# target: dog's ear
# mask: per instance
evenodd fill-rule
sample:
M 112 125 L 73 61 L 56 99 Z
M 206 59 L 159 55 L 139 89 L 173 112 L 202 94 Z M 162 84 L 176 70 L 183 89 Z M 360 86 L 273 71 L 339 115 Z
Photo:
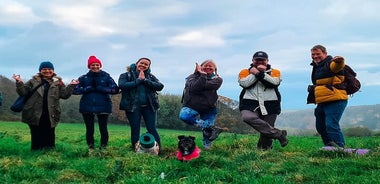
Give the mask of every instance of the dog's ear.
M 179 135 L 178 138 L 180 140 L 181 140 L 186 136 L 182 135 Z
M 189 136 L 190 139 L 195 140 L 195 137 L 193 136 Z

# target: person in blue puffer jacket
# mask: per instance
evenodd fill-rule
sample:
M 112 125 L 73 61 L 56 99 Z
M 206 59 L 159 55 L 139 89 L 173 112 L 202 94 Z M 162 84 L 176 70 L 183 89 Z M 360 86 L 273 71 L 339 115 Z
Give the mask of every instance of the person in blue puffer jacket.
M 79 84 L 75 86 L 73 93 L 75 95 L 82 95 L 80 101 L 79 112 L 82 113 L 86 128 L 86 139 L 89 149 L 94 149 L 94 133 L 95 115 L 97 116 L 101 138 L 100 141 L 100 148 L 103 149 L 107 146 L 109 137 L 108 132 L 107 126 L 109 114 L 112 113 L 112 102 L 109 94 L 119 94 L 119 89 L 117 85 L 111 76 L 105 71 L 101 70 L 102 64 L 100 60 L 94 56 L 90 56 L 88 60 L 88 64 L 89 72 L 79 77 L 78 80 Z

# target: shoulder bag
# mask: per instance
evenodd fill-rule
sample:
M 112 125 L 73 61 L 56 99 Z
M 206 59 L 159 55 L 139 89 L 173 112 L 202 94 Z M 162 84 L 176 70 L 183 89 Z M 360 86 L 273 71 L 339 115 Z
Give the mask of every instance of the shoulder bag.
M 23 109 L 26 102 L 35 92 L 39 87 L 43 85 L 43 83 L 41 83 L 38 85 L 26 95 L 24 96 L 19 96 L 15 101 L 10 108 L 13 112 L 21 112 Z

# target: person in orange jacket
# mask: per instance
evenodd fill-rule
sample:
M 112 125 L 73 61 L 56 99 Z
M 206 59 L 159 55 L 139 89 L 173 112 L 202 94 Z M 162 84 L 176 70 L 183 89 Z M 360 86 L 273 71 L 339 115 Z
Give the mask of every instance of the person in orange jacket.
M 277 116 L 281 113 L 281 96 L 278 87 L 281 82 L 281 76 L 279 70 L 271 68 L 271 66 L 268 62 L 268 54 L 263 51 L 257 51 L 253 56 L 252 62 L 250 68 L 241 70 L 239 74 L 238 83 L 243 89 L 240 95 L 239 104 L 239 108 L 243 121 L 252 127 L 260 133 L 260 137 L 256 147 L 263 150 L 268 150 L 272 149 L 273 138 L 279 140 L 282 147 L 285 147 L 288 143 L 287 134 L 287 130 L 280 130 L 274 127 Z
M 339 89 L 335 86 L 344 82 L 344 73 L 345 61 L 343 57 L 339 56 L 333 57 L 327 54 L 327 51 L 325 47 L 321 45 L 316 45 L 311 48 L 311 53 L 312 63 L 310 64 L 313 68 L 311 76 L 313 85 L 309 85 L 308 89 L 309 93 L 307 100 L 307 103 L 312 103 L 317 104 L 314 113 L 316 120 L 316 127 L 317 131 L 320 135 L 325 146 L 336 146 L 343 147 L 345 146 L 345 142 L 343 134 L 340 128 L 339 122 L 347 105 L 348 96 L 345 89 Z

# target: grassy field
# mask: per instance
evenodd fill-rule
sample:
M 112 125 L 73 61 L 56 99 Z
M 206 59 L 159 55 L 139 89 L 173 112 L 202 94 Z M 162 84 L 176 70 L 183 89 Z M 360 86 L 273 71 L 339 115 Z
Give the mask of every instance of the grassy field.
M 290 142 L 288 146 L 283 149 L 276 140 L 272 151 L 261 151 L 256 149 L 257 135 L 244 135 L 228 133 L 222 133 L 210 150 L 202 150 L 201 137 L 201 132 L 195 132 L 164 130 L 159 130 L 161 136 L 163 148 L 162 154 L 158 156 L 134 153 L 130 147 L 130 135 L 128 126 L 109 125 L 110 138 L 107 150 L 97 150 L 89 155 L 85 141 L 85 130 L 83 124 L 60 124 L 56 130 L 56 149 L 48 151 L 30 151 L 30 135 L 27 125 L 19 122 L 0 122 L 0 183 L 118 183 L 187 183 L 191 184 L 208 183 L 327 183 L 378 183 L 380 179 L 380 137 L 347 138 L 347 145 L 353 148 L 364 148 L 371 149 L 370 153 L 362 156 L 340 152 L 329 152 L 319 150 L 322 145 L 319 137 L 289 137 Z M 186 162 L 176 160 L 175 153 L 177 149 L 177 135 L 195 135 L 197 144 L 201 149 L 201 156 L 197 159 Z M 99 135 L 96 131 L 96 141 L 99 142 Z

